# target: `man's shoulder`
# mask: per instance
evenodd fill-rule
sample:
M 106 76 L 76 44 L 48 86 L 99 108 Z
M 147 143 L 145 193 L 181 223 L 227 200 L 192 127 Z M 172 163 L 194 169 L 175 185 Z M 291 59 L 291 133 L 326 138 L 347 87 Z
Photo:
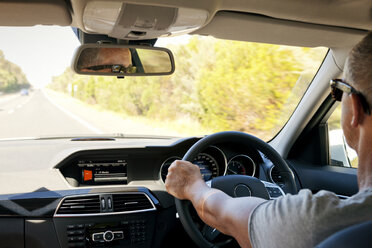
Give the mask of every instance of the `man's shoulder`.
M 356 194 L 346 199 L 341 199 L 336 193 L 325 190 L 322 190 L 314 193 L 308 189 L 302 189 L 295 195 L 288 194 L 275 200 L 267 202 L 266 208 L 270 211 L 274 209 L 280 209 L 281 213 L 291 212 L 295 209 L 298 214 L 308 215 L 306 217 L 317 217 L 322 218 L 330 213 L 339 214 L 344 211 L 348 212 L 357 209 L 366 209 L 372 206 L 372 188 L 368 188 L 360 191 Z
M 372 190 L 370 189 L 361 191 L 346 200 L 342 200 L 333 192 L 322 190 L 316 193 L 312 193 L 309 189 L 304 189 L 295 195 L 288 194 L 279 198 L 262 204 L 255 209 L 252 214 L 250 220 L 250 236 L 254 244 L 265 244 L 274 247 L 312 247 L 331 234 L 343 228 L 372 218 L 372 213 L 370 210 L 372 206 Z M 290 235 L 292 239 L 282 239 L 281 235 Z M 273 239 L 266 240 L 271 235 Z M 280 235 L 276 235 L 280 229 Z

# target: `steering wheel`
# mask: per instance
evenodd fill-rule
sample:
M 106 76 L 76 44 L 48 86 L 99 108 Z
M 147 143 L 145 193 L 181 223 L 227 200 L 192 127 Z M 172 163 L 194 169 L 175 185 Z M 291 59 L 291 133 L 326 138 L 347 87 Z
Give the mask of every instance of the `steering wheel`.
M 283 190 L 287 193 L 296 194 L 297 192 L 295 181 L 292 172 L 285 161 L 269 144 L 254 136 L 245 133 L 233 131 L 227 131 L 209 135 L 201 139 L 192 146 L 183 157 L 184 161 L 192 162 L 197 155 L 209 146 L 224 142 L 238 143 L 244 146 L 254 148 L 264 154 L 276 167 L 282 177 L 284 185 Z M 241 175 L 231 175 L 227 176 L 223 176 L 212 179 L 210 187 L 219 189 L 232 197 L 245 196 L 253 196 L 263 198 L 268 200 L 269 196 L 268 192 L 264 184 L 258 179 L 253 177 Z M 222 243 L 215 244 L 207 240 L 198 229 L 194 221 L 193 220 L 190 212 L 192 204 L 186 200 L 180 200 L 176 198 L 175 201 L 177 211 L 182 224 L 184 228 L 193 241 L 202 248 L 219 247 Z

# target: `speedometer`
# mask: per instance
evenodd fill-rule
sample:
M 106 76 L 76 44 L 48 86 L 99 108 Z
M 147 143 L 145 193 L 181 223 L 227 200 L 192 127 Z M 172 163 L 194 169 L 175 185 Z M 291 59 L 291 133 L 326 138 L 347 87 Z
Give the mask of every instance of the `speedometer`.
M 219 169 L 218 165 L 216 161 L 213 157 L 208 154 L 204 153 L 200 153 L 193 161 L 193 164 L 195 164 L 199 166 L 201 174 L 202 174 L 204 180 L 207 181 L 218 176 L 219 174 Z
M 175 156 L 171 157 L 170 157 L 165 160 L 161 166 L 160 171 L 160 176 L 163 181 L 164 182 L 165 182 L 167 174 L 168 174 L 168 169 L 172 163 L 176 160 L 182 160 L 182 158 Z

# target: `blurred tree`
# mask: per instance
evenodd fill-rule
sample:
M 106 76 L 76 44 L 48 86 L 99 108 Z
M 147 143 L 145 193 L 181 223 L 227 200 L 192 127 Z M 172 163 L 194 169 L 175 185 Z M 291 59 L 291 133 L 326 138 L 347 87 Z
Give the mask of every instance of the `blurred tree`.
M 22 88 L 28 88 L 31 86 L 30 85 L 26 77 L 19 66 L 5 59 L 5 57 L 2 51 L 0 49 L 0 92 L 14 92 L 19 90 Z

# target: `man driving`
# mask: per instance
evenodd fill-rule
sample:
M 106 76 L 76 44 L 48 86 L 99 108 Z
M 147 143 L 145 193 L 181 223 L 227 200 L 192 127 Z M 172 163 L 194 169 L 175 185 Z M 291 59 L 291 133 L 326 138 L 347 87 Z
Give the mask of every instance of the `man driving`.
M 219 190 L 208 187 L 202 178 L 199 167 L 189 162 L 176 160 L 170 167 L 165 183 L 167 191 L 175 197 L 182 200 L 190 200 L 202 220 L 207 224 L 236 239 L 241 247 L 313 247 L 332 234 L 349 226 L 372 219 L 372 119 L 370 107 L 372 102 L 372 33 L 370 33 L 352 49 L 345 64 L 343 79 L 331 80 L 331 92 L 334 99 L 341 102 L 342 108 L 341 124 L 348 145 L 358 153 L 358 180 L 359 192 L 346 200 L 340 200 L 336 194 L 326 191 L 321 191 L 315 194 L 307 189 L 303 189 L 296 195 L 288 195 L 269 201 L 255 197 L 233 198 Z

